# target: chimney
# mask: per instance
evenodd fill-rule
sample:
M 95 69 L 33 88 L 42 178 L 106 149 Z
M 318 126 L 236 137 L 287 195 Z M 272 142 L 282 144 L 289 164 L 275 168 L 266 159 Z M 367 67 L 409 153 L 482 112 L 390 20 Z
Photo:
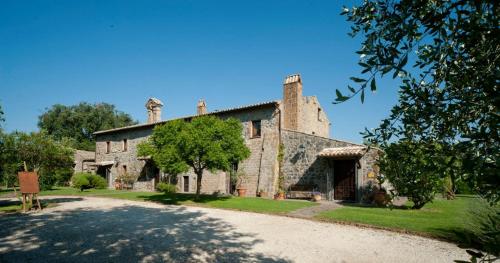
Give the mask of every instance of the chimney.
M 302 84 L 300 74 L 294 74 L 286 77 L 284 81 L 283 92 L 283 114 L 284 128 L 292 130 L 299 131 L 301 127 L 299 122 L 301 114 L 302 94 Z
M 157 122 L 161 121 L 161 109 L 163 105 L 163 104 L 159 99 L 155 98 L 149 98 L 145 106 L 147 110 L 148 114 L 148 118 L 147 122 L 148 124 Z
M 202 115 L 207 114 L 207 110 L 205 101 L 202 99 L 201 98 L 198 102 L 197 107 L 197 115 Z

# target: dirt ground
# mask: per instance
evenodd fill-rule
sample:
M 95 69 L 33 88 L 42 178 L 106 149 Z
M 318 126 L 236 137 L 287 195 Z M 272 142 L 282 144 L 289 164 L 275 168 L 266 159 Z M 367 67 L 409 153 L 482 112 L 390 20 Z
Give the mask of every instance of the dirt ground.
M 55 199 L 59 206 L 28 214 L 0 215 L 0 262 L 268 262 L 451 262 L 457 259 L 467 259 L 466 254 L 454 244 L 415 236 L 343 225 L 317 222 L 294 218 L 214 209 L 180 206 L 168 206 L 150 203 L 111 199 L 83 197 L 50 197 Z

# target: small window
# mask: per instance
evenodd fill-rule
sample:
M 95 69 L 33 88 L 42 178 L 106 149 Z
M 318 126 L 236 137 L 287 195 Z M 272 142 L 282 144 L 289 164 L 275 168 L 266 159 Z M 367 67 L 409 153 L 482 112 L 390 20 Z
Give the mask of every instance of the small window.
M 317 115 L 317 117 L 318 121 L 322 121 L 321 116 L 321 112 L 322 112 L 321 108 L 318 108 Z
M 127 151 L 128 149 L 128 140 L 127 139 L 123 139 L 123 151 Z
M 127 174 L 127 166 L 125 165 L 123 165 L 122 168 L 124 174 Z
M 261 137 L 261 120 L 254 120 L 256 121 L 252 121 L 252 138 L 256 138 Z
M 110 141 L 107 141 L 106 144 L 106 153 L 110 153 L 111 151 L 111 145 Z

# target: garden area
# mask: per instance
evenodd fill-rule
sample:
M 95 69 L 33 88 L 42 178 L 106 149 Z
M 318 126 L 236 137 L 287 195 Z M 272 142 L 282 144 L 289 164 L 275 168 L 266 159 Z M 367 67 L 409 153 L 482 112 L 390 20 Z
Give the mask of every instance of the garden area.
M 463 234 L 466 234 L 474 219 L 472 209 L 482 205 L 482 201 L 477 197 L 469 195 L 459 195 L 453 200 L 449 200 L 441 198 L 437 198 L 432 202 L 427 204 L 419 210 L 411 209 L 412 204 L 409 201 L 406 205 L 394 207 L 380 207 L 357 204 L 346 204 L 342 207 L 331 211 L 322 212 L 315 218 L 324 221 L 356 224 L 370 226 L 389 230 L 405 232 L 457 242 L 463 242 Z

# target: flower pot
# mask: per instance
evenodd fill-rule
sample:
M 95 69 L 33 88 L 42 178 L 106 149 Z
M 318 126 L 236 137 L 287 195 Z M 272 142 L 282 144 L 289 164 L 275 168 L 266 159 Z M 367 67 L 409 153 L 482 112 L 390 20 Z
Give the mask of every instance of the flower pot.
M 322 199 L 320 194 L 315 194 L 312 196 L 312 200 L 316 202 L 322 201 L 320 200 Z
M 279 193 L 277 193 L 274 197 L 275 200 L 284 200 L 285 198 L 285 193 L 283 192 Z
M 246 196 L 246 190 L 248 189 L 244 188 L 239 188 L 237 189 L 238 193 L 238 196 L 242 197 Z
M 379 191 L 375 193 L 374 194 L 374 200 L 375 204 L 379 206 L 383 206 L 387 205 L 388 201 L 387 193 L 384 191 Z
M 264 198 L 268 196 L 268 193 L 263 191 L 262 191 L 258 193 L 258 197 L 263 197 Z

